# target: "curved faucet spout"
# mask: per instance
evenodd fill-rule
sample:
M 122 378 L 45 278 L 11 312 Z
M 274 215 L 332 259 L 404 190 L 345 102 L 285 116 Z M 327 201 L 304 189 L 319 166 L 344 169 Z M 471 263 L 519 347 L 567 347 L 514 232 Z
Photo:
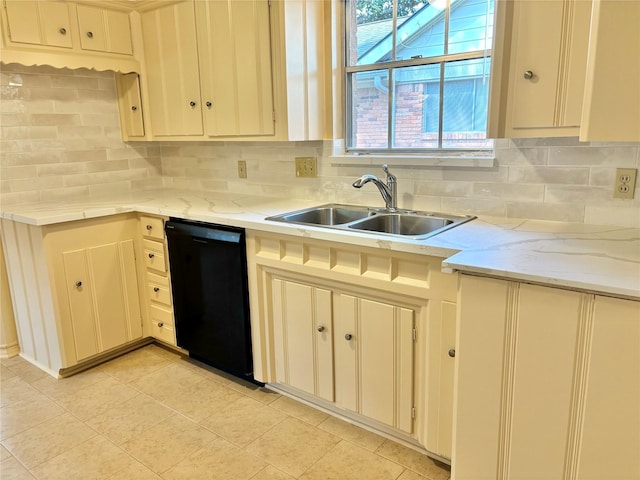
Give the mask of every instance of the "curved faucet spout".
M 360 188 L 364 185 L 370 182 L 374 183 L 379 190 L 382 197 L 385 202 L 386 209 L 392 211 L 397 210 L 396 187 L 395 177 L 388 173 L 388 169 L 384 169 L 388 176 L 389 183 L 386 184 L 373 174 L 364 174 L 353 182 L 352 186 L 356 188 Z

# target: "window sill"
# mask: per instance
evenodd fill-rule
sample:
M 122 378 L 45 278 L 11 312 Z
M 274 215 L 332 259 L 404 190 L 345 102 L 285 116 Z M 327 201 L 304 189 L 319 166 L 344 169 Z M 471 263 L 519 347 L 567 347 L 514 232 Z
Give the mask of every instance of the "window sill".
M 463 167 L 472 168 L 474 167 L 485 168 L 495 167 L 495 157 L 491 156 L 486 157 L 472 156 L 406 156 L 398 155 L 342 154 L 329 156 L 332 166 L 339 166 L 378 165 L 385 164 L 396 167 Z
M 343 141 L 339 140 L 325 142 L 325 155 L 330 161 L 332 166 L 346 166 L 379 165 L 385 164 L 398 168 L 438 167 L 443 168 L 453 167 L 476 168 L 490 168 L 495 166 L 495 156 L 493 151 L 485 155 L 479 155 L 474 152 L 453 154 L 434 154 L 426 155 L 396 154 L 382 155 L 344 152 Z

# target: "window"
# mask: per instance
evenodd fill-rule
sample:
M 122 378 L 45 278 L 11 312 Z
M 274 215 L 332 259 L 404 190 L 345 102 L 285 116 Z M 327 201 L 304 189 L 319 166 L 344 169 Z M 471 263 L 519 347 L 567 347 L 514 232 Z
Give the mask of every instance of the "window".
M 347 0 L 346 44 L 347 122 L 347 150 L 380 153 L 445 151 L 491 149 L 494 143 L 486 135 L 490 59 L 493 25 L 494 0 Z

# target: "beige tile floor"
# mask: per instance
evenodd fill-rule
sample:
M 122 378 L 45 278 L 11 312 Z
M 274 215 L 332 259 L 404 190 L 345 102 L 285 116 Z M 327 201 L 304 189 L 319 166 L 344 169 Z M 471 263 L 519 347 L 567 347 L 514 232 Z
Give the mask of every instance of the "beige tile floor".
M 379 480 L 447 480 L 450 475 L 448 468 L 413 450 L 354 426 L 281 395 L 240 382 L 156 345 L 150 345 L 67 379 L 55 380 L 18 357 L 0 361 L 0 478 L 7 480 L 19 479 L 66 480 L 112 479 L 133 480 L 159 479 L 218 480 Z

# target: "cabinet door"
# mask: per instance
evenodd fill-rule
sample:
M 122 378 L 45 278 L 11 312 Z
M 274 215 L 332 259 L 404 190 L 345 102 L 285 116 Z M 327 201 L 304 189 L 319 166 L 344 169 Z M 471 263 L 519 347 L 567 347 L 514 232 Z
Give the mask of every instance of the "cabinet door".
M 412 433 L 413 427 L 412 411 L 413 405 L 413 343 L 414 313 L 411 309 L 345 294 L 334 293 L 334 329 L 336 402 L 340 407 L 351 410 L 408 433 Z
M 276 380 L 329 401 L 334 400 L 333 381 L 333 358 L 331 309 L 332 297 L 331 291 L 312 286 L 281 279 L 273 279 L 272 285 L 274 339 L 276 370 Z
M 583 480 L 601 478 L 640 478 L 640 302 L 596 296 L 589 358 L 583 401 L 583 419 L 577 478 Z
M 140 87 L 139 77 L 137 73 L 130 73 L 128 74 L 116 74 L 116 81 L 123 135 L 127 139 L 130 137 L 140 137 L 144 136 L 144 125 L 142 113 Z
M 81 360 L 142 337 L 142 331 L 133 240 L 118 241 L 85 249 L 63 252 L 63 260 L 77 360 Z
M 221 0 L 212 2 L 196 2 L 196 11 L 202 94 L 206 132 L 210 136 L 268 135 L 274 135 L 273 103 L 270 38 L 269 2 L 265 0 L 250 0 L 244 1 Z
M 29 0 L 7 0 L 5 4 L 9 26 L 10 38 L 12 42 L 72 48 L 72 41 L 68 7 L 66 3 L 60 2 Z
M 162 7 L 151 11 L 143 12 L 141 16 L 147 76 L 151 130 L 154 136 L 203 135 L 203 129 L 198 61 L 198 50 L 196 36 L 194 6 L 192 0 Z
M 593 5 L 592 26 L 589 39 L 588 62 L 580 135 L 580 141 L 640 141 L 640 63 L 638 59 L 640 55 L 640 1 L 628 1 L 594 0 Z
M 132 55 L 132 43 L 129 19 L 128 14 L 124 12 L 110 10 L 92 6 L 82 5 L 77 5 L 77 9 L 81 46 L 82 50 L 90 50 L 104 52 L 125 54 Z

